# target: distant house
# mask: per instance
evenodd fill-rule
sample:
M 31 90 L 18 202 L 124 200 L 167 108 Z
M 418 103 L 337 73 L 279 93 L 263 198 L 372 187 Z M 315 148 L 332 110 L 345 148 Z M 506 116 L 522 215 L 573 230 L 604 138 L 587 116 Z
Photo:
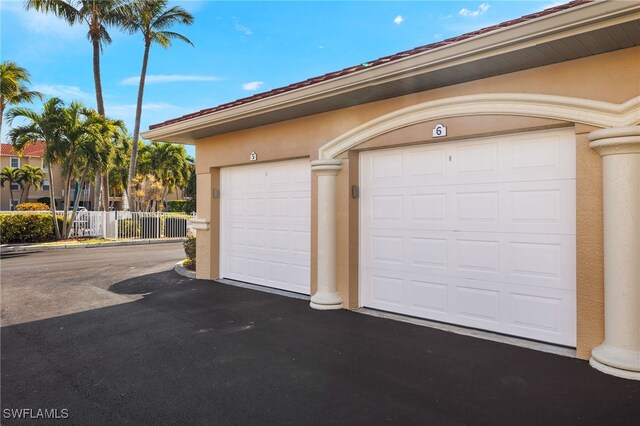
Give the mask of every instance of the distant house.
M 575 356 L 610 374 L 640 379 L 640 85 L 640 3 L 577 0 L 520 18 L 365 63 L 153 125 L 144 135 L 147 139 L 196 144 L 198 279 L 228 278 L 310 295 L 315 309 L 374 309 L 575 348 Z
M 43 142 L 37 142 L 26 147 L 23 153 L 19 155 L 11 144 L 2 143 L 0 155 L 0 170 L 7 166 L 14 168 L 19 168 L 25 165 L 29 165 L 35 167 L 41 167 L 45 173 L 45 179 L 41 188 L 31 187 L 27 201 L 34 202 L 39 199 L 49 197 L 49 185 L 50 183 L 47 170 L 47 165 L 43 158 L 44 146 Z M 15 183 L 13 187 L 14 199 L 14 206 L 11 206 L 11 201 L 9 184 L 6 182 L 0 193 L 0 210 L 4 211 L 11 210 L 19 202 L 20 192 L 20 187 Z M 55 192 L 54 196 L 57 206 L 61 206 L 62 194 L 62 180 L 59 166 L 53 165 L 53 175 Z

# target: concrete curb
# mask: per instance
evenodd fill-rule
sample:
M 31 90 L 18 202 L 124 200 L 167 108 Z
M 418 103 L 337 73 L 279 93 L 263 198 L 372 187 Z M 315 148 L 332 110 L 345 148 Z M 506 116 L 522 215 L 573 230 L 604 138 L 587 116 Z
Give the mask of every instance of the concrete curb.
M 196 277 L 196 272 L 188 269 L 183 266 L 184 262 L 184 260 L 183 260 L 179 262 L 174 266 L 174 271 L 178 274 L 187 278 L 190 278 L 195 279 Z
M 83 248 L 116 247 L 121 246 L 143 245 L 154 244 L 161 244 L 170 243 L 183 242 L 187 239 L 181 238 L 177 239 L 142 240 L 128 241 L 121 241 L 87 244 L 70 244 L 47 246 L 49 245 L 33 244 L 5 245 L 0 246 L 0 253 L 15 252 L 36 250 L 41 251 L 56 250 L 60 249 Z

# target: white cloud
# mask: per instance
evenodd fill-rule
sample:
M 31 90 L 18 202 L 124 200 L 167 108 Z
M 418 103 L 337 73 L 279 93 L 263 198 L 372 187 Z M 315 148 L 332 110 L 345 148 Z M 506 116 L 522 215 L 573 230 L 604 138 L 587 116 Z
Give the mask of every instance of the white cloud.
M 61 85 L 56 85 L 38 84 L 33 86 L 33 90 L 38 91 L 49 97 L 58 97 L 66 101 L 75 100 L 80 100 L 86 102 L 95 101 L 95 94 L 93 93 L 85 92 L 77 86 Z
M 491 6 L 487 3 L 484 3 L 480 4 L 477 10 L 471 10 L 464 8 L 459 11 L 459 15 L 460 15 L 464 17 L 476 17 L 485 13 L 489 10 Z
M 443 38 L 443 34 L 439 33 L 435 33 L 437 34 L 433 34 L 433 36 L 434 38 L 439 40 Z
M 176 82 L 185 82 L 217 81 L 221 80 L 219 77 L 202 75 L 181 75 L 177 74 L 167 75 L 159 74 L 161 75 L 147 75 L 145 79 L 145 83 L 152 84 L 158 84 Z M 138 85 L 140 77 L 139 76 L 127 77 L 121 81 L 121 85 Z
M 264 83 L 265 82 L 259 81 L 253 81 L 255 82 L 250 82 L 242 84 L 242 86 L 243 90 L 252 91 L 258 90 Z
M 247 36 L 249 36 L 253 35 L 253 33 L 251 29 L 237 22 L 235 24 L 235 29 L 240 32 Z
M 395 17 L 393 21 L 395 24 L 399 25 L 405 21 L 405 18 L 400 15 L 399 15 Z
M 0 1 L 0 9 L 3 14 L 8 13 L 12 14 L 28 32 L 40 35 L 46 35 L 47 38 L 75 38 L 86 35 L 88 28 L 81 24 L 76 24 L 72 26 L 62 19 L 52 14 L 47 14 L 33 10 L 24 10 L 22 2 L 4 1 Z
M 454 16 L 450 14 L 448 15 L 440 15 L 439 18 L 441 20 L 445 20 L 450 19 Z

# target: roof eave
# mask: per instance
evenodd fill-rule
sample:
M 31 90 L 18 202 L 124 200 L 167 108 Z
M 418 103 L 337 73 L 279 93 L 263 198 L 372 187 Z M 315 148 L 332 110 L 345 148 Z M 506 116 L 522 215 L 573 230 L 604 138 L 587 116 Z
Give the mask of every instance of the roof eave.
M 592 3 L 588 3 L 553 14 L 500 29 L 384 64 L 358 71 L 332 79 L 212 113 L 168 124 L 143 132 L 142 136 L 147 139 L 190 144 L 195 143 L 195 139 L 188 136 L 192 132 L 206 128 L 212 128 L 226 123 L 244 120 L 268 112 L 300 105 L 317 100 L 350 92 L 362 88 L 464 64 L 542 43 L 640 18 L 640 4 L 633 2 L 619 2 L 597 1 Z

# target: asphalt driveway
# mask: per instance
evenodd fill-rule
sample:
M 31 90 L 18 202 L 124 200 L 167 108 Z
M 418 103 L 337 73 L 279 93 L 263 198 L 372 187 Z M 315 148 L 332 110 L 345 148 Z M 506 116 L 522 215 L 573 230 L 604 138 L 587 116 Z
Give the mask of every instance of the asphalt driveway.
M 257 424 L 637 424 L 640 417 L 640 383 L 611 377 L 591 369 L 587 362 L 347 311 L 320 312 L 310 309 L 305 301 L 217 283 L 183 278 L 170 270 L 173 263 L 184 256 L 179 245 L 62 250 L 2 258 L 1 265 L 2 293 L 1 366 L 2 424 L 48 424 L 48 420 L 7 420 L 6 409 L 67 409 L 67 424 Z

